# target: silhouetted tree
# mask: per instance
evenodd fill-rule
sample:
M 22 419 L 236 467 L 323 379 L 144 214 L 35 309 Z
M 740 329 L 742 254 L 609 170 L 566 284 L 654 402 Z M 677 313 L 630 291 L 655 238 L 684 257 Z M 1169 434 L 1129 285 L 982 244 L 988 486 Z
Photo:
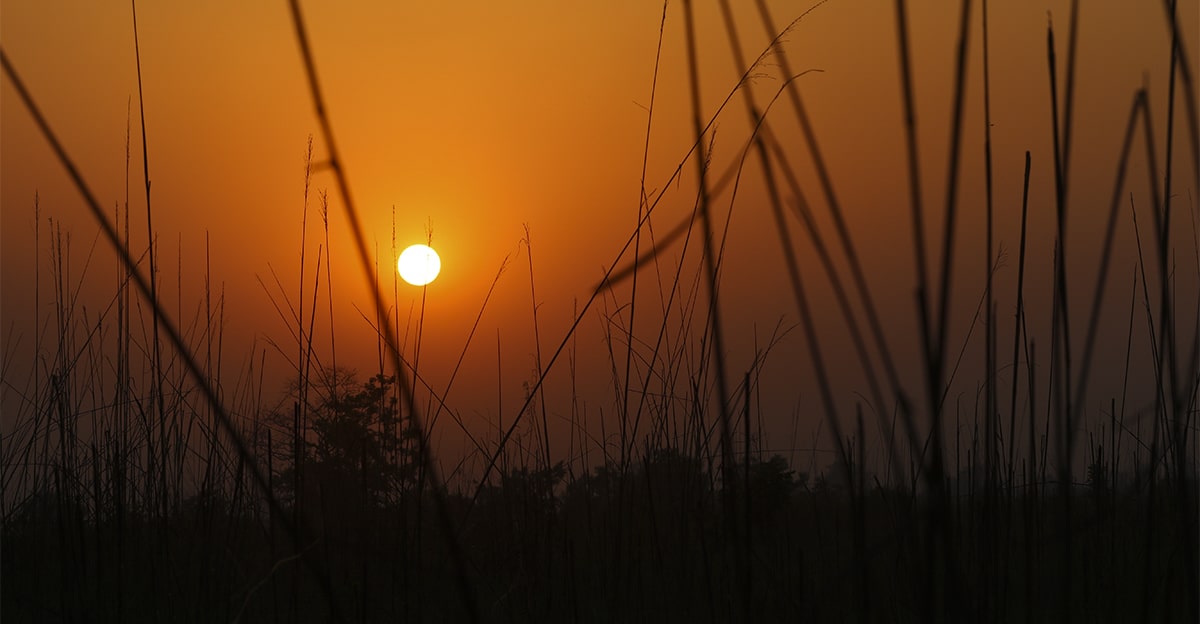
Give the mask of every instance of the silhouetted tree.
M 787 508 L 792 496 L 796 489 L 807 483 L 808 477 L 803 473 L 797 478 L 795 471 L 791 469 L 783 456 L 776 454 L 766 460 L 754 460 L 750 462 L 749 478 L 749 493 L 756 516 L 771 516 Z M 743 466 L 738 466 L 738 480 L 740 483 Z
M 322 508 L 343 513 L 353 509 L 377 508 L 393 501 L 415 482 L 417 468 L 413 441 L 417 434 L 400 416 L 394 389 L 395 376 L 376 375 L 360 385 L 343 379 L 337 389 L 323 394 L 320 403 L 309 408 L 308 429 L 295 462 L 283 471 L 278 483 L 286 490 L 296 482 L 296 463 L 300 464 L 300 480 L 307 505 L 320 504 Z

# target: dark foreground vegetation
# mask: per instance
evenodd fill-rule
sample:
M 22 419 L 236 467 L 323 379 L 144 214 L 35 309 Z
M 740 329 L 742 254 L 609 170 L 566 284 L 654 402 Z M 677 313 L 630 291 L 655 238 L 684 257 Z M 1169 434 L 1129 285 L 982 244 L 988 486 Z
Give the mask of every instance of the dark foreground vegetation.
M 726 489 L 707 458 L 694 449 L 649 445 L 634 459 L 570 476 L 564 465 L 511 467 L 479 490 L 434 497 L 416 458 L 414 437 L 398 425 L 390 378 L 375 378 L 312 411 L 310 442 L 260 435 L 256 445 L 282 506 L 273 510 L 254 489 L 239 462 L 214 459 L 189 496 L 170 480 L 137 471 L 128 453 L 146 453 L 111 437 L 102 444 L 62 448 L 42 487 L 11 510 L 3 525 L 2 603 L 5 622 L 430 622 L 470 620 L 464 594 L 471 597 L 483 622 L 923 621 L 930 612 L 945 621 L 1155 621 L 1188 621 L 1189 575 L 1180 505 L 1196 505 L 1194 481 L 1183 488 L 1148 471 L 1114 486 L 1115 469 L 1102 454 L 1093 461 L 1087 480 L 1065 491 L 1039 479 L 972 473 L 946 483 L 947 505 L 942 513 L 932 507 L 930 494 L 862 472 L 852 454 L 850 469 L 810 475 L 792 468 L 782 456 L 742 455 Z M 447 548 L 449 529 L 460 552 Z

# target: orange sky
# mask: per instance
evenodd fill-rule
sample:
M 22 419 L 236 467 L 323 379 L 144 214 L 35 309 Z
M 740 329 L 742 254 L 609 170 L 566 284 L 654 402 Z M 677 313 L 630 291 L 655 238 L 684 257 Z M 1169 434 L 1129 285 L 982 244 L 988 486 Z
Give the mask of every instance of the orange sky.
M 510 258 L 469 350 L 450 402 L 472 427 L 513 417 L 534 365 L 528 255 L 520 242 L 529 226 L 544 359 L 565 336 L 573 315 L 634 229 L 662 5 L 652 2 L 574 3 L 545 0 L 501 3 L 303 2 L 317 67 L 354 198 L 388 271 L 394 211 L 398 246 L 425 241 L 427 225 L 443 259 L 443 273 L 427 292 L 421 367 L 435 387 L 443 387 L 503 258 Z M 284 379 L 289 364 L 265 341 L 294 346 L 259 279 L 279 298 L 272 269 L 293 301 L 298 291 L 305 144 L 312 134 L 316 161 L 325 156 L 286 2 L 142 3 L 138 15 L 152 196 L 163 300 L 188 327 L 202 301 L 207 240 L 212 284 L 225 288 L 225 370 L 240 370 L 266 348 L 269 375 Z M 798 79 L 893 345 L 915 375 L 914 279 L 893 4 L 831 0 L 796 24 L 783 45 L 795 70 L 821 70 Z M 146 233 L 131 12 L 125 3 L 6 1 L 0 11 L 1 45 L 108 212 L 124 202 L 126 121 L 132 115 L 131 199 L 134 250 L 145 250 Z M 1041 345 L 1047 348 L 1053 205 L 1046 38 L 1047 13 L 1053 14 L 1062 77 L 1070 5 L 1063 2 L 991 3 L 989 28 L 997 236 L 1008 254 L 998 278 L 999 343 L 1010 345 L 1023 156 L 1033 152 L 1028 286 Z M 1169 40 L 1159 3 L 1082 3 L 1068 241 L 1079 309 L 1087 309 L 1121 138 L 1135 88 L 1149 86 L 1160 168 L 1164 160 Z M 5 402 L 24 384 L 35 336 L 32 267 L 41 266 L 40 321 L 52 310 L 48 227 L 35 250 L 33 204 L 71 234 L 70 269 L 92 323 L 113 298 L 115 259 L 102 239 L 86 264 L 97 229 L 6 79 L 0 81 L 0 196 Z M 789 327 L 798 322 L 758 166 L 749 164 L 733 207 L 722 287 L 732 383 L 749 367 L 756 334 L 760 347 L 780 319 Z M 932 241 L 940 239 L 957 14 L 953 3 L 915 3 L 910 18 L 922 168 Z M 652 224 L 660 236 L 690 213 L 695 197 L 694 164 L 689 161 L 678 184 L 665 186 L 692 143 L 682 4 L 668 7 L 647 166 L 646 191 L 664 195 Z M 961 217 L 949 351 L 958 354 L 983 286 L 983 116 L 979 5 L 974 8 L 962 160 Z M 329 190 L 333 281 L 339 361 L 368 373 L 374 365 L 374 337 L 357 310 L 371 310 L 331 174 L 319 171 L 313 176 L 306 249 L 308 294 L 321 233 L 316 193 Z M 820 409 L 801 333 L 797 329 L 774 349 L 761 376 L 764 423 L 773 447 L 789 447 L 794 429 L 807 441 Z M 840 315 L 799 227 L 794 232 L 839 396 L 849 408 L 863 389 Z M 599 313 L 627 315 L 628 285 L 597 305 L 578 335 L 578 384 L 594 419 L 613 414 L 611 368 Z M 1177 281 L 1184 337 L 1199 283 L 1188 217 L 1196 192 L 1181 94 L 1176 121 Z M 715 3 L 697 2 L 704 115 L 711 116 L 745 69 L 735 67 Z M 1105 343 L 1124 344 L 1135 249 L 1126 206 L 1120 224 L 1105 319 Z M 770 117 L 831 243 L 833 230 L 791 110 L 782 99 Z M 716 123 L 712 169 L 719 174 L 739 159 L 750 131 L 741 98 L 735 98 Z M 768 42 L 752 2 L 735 2 L 745 56 L 756 57 Z M 1193 73 L 1200 70 L 1197 2 L 1184 0 L 1178 10 Z M 751 87 L 762 105 L 781 87 L 778 63 L 768 55 Z M 1145 158 L 1131 162 L 1128 185 L 1149 228 Z M 569 413 L 567 362 L 561 362 L 550 384 L 553 411 Z M 771 2 L 780 28 L 812 3 Z M 420 301 L 420 291 L 403 285 L 397 304 L 403 320 Z M 974 372 L 959 380 L 969 409 L 980 377 Z M 327 343 L 329 321 L 322 287 L 317 330 Z M 731 208 L 728 190 L 713 201 L 721 223 Z M 656 284 L 637 296 L 652 310 L 660 296 Z M 1120 379 L 1120 368 L 1108 365 L 1095 373 L 1102 380 Z M 657 328 L 640 320 L 639 339 L 653 341 Z M 981 348 L 975 333 L 968 358 Z M 675 263 L 678 244 L 663 257 Z

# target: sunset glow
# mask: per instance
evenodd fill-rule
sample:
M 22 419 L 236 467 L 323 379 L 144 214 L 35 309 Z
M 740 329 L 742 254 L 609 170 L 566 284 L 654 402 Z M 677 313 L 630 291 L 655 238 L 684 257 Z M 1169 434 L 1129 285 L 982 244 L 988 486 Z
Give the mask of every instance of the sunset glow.
M 3 620 L 296 622 L 827 621 L 1200 621 L 1200 501 L 1200 236 L 1200 0 L 860 1 L 856 0 L 574 1 L 208 0 L 201 2 L 0 0 L 0 523 Z
M 398 270 L 402 278 L 407 282 L 415 286 L 424 286 L 432 282 L 439 274 L 441 267 L 440 256 L 430 247 L 421 243 L 407 247 L 401 254 L 398 260 Z

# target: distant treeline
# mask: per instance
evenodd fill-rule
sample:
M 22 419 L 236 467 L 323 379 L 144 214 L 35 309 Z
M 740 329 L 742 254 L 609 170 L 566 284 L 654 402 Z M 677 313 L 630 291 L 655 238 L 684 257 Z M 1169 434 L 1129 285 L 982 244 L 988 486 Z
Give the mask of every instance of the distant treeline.
M 609 462 L 585 474 L 571 474 L 565 464 L 503 466 L 481 487 L 454 492 L 433 490 L 417 453 L 419 437 L 399 415 L 391 378 L 379 376 L 309 409 L 302 435 L 257 440 L 273 492 L 255 491 L 240 463 L 215 452 L 191 494 L 180 480 L 149 496 L 160 484 L 153 474 L 137 473 L 119 454 L 87 453 L 90 461 L 67 464 L 48 456 L 54 477 L 4 517 L 1 609 L 6 622 L 432 622 L 481 620 L 486 622 L 923 621 L 929 613 L 945 621 L 1059 621 L 1067 612 L 1080 621 L 1184 621 L 1189 590 L 1183 556 L 1178 505 L 1197 503 L 1180 499 L 1168 480 L 1150 472 L 1135 486 L 1112 488 L 1106 462 L 1094 462 L 1086 485 L 1069 489 L 994 476 L 947 482 L 941 506 L 915 487 L 884 483 L 863 471 L 852 452 L 831 472 L 811 476 L 793 469 L 782 456 L 739 455 L 728 473 L 697 449 L 649 446 L 625 464 Z M 1060 591 L 1069 560 L 1070 594 Z

